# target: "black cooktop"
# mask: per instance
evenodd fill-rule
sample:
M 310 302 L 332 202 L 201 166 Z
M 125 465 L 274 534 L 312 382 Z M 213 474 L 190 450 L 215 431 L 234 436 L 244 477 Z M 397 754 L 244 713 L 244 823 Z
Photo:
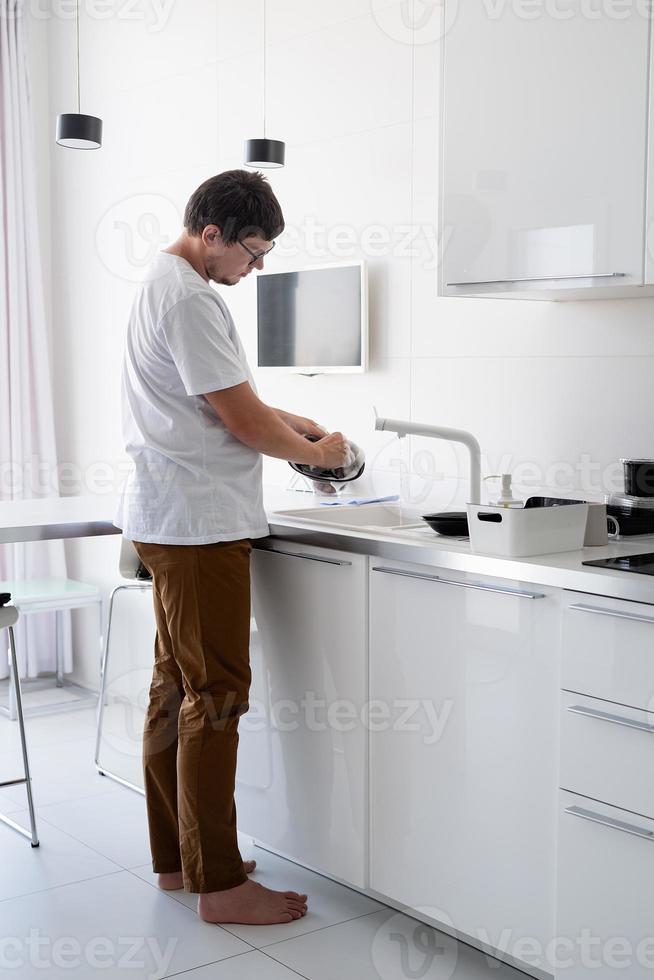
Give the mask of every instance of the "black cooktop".
M 654 575 L 654 553 L 640 553 L 631 555 L 602 559 L 596 560 L 582 561 L 583 565 L 608 568 L 616 570 L 627 571 L 650 575 Z

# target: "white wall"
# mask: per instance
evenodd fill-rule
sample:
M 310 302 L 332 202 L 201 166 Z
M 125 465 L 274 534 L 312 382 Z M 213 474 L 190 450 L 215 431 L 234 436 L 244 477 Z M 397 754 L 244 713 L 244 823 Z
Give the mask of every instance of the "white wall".
M 397 489 L 399 450 L 384 433 L 373 433 L 373 403 L 384 414 L 468 428 L 478 436 L 486 459 L 485 472 L 516 468 L 529 489 L 592 490 L 619 486 L 619 456 L 652 454 L 650 427 L 654 405 L 654 300 L 561 303 L 437 298 L 433 251 L 437 219 L 440 44 L 421 26 L 414 47 L 401 19 L 406 3 L 384 0 L 268 0 L 268 136 L 287 140 L 287 168 L 269 172 L 289 227 L 270 262 L 272 268 L 365 255 L 370 262 L 372 363 L 368 375 L 308 378 L 258 375 L 260 394 L 272 404 L 311 415 L 332 429 L 339 427 L 367 449 L 369 464 L 364 489 Z M 61 459 L 82 471 L 63 492 L 100 492 L 96 480 L 107 467 L 106 490 L 119 483 L 122 454 L 119 411 L 119 377 L 123 337 L 135 280 L 151 253 L 174 236 L 188 195 L 202 179 L 223 169 L 241 166 L 243 139 L 260 134 L 262 106 L 262 0 L 143 0 L 134 11 L 115 0 L 112 10 L 82 1 L 82 109 L 104 118 L 106 140 L 100 152 L 74 152 L 50 145 L 52 240 L 52 306 L 57 430 Z M 412 440 L 413 496 L 443 507 L 465 498 L 466 463 L 450 446 Z M 61 17 L 61 4 L 49 21 L 49 119 L 74 106 L 74 21 Z M 70 545 L 71 573 L 89 581 L 112 582 L 117 541 L 101 540 Z M 225 291 L 248 350 L 254 361 L 254 282 Z M 270 461 L 266 478 L 278 483 L 287 481 L 286 464 Z M 407 255 L 406 234 L 413 227 L 419 254 Z M 390 242 L 384 247 L 369 245 L 379 226 Z

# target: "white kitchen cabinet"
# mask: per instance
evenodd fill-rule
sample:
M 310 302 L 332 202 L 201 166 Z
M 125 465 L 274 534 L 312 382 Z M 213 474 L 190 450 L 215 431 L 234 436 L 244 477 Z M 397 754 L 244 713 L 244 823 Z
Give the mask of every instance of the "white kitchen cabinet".
M 560 601 L 558 591 L 474 575 L 371 559 L 370 604 L 370 682 L 371 888 L 473 939 L 478 945 L 503 948 L 527 969 L 535 964 L 523 954 L 527 937 L 542 948 L 553 936 L 556 803 L 557 786 Z
M 252 555 L 253 609 L 258 629 L 252 644 L 253 682 L 249 712 L 241 719 L 237 793 L 239 828 L 263 845 L 332 876 L 364 888 L 367 883 L 367 805 L 366 732 L 361 720 L 367 688 L 367 557 L 276 541 L 271 551 L 255 550 Z
M 562 791 L 559 818 L 557 920 L 557 942 L 552 955 L 555 977 L 570 980 L 616 980 L 622 976 L 631 980 L 644 980 L 654 974 L 654 820 L 573 794 Z
M 445 14 L 448 29 L 444 40 L 441 294 L 450 296 L 481 295 L 526 296 L 532 298 L 579 298 L 643 294 L 644 264 L 649 48 L 650 41 L 649 0 L 618 12 L 617 5 L 571 0 L 561 3 L 446 3 Z M 648 281 L 653 282 L 654 268 L 649 260 Z

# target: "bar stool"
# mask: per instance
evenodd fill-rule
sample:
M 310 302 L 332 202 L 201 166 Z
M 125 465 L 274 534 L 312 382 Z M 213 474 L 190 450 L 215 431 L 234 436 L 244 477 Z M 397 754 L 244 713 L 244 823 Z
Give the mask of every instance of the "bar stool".
M 17 714 L 19 725 L 22 751 L 24 774 L 23 778 L 0 782 L 0 787 L 24 783 L 26 787 L 30 820 L 31 830 L 29 831 L 6 816 L 0 813 L 0 820 L 19 833 L 31 840 L 31 847 L 39 846 L 32 792 L 23 713 L 21 686 L 13 628 L 18 619 L 19 615 L 17 608 L 12 605 L 7 605 L 11 598 L 10 594 L 3 592 L 0 596 L 0 629 L 7 628 L 9 637 L 10 667 L 14 686 Z
M 69 698 L 44 705 L 25 705 L 24 717 L 75 708 L 96 707 L 96 693 L 64 679 L 63 664 L 63 612 L 87 606 L 95 606 L 97 610 L 98 634 L 98 647 L 100 651 L 103 625 L 103 596 L 96 586 L 74 580 L 59 578 L 0 580 L 0 593 L 11 593 L 13 603 L 21 616 L 43 612 L 56 612 L 55 649 L 55 688 L 62 688 Z M 7 705 L 0 704 L 0 712 L 12 720 L 16 719 L 15 684 L 10 680 Z M 29 690 L 36 691 L 50 686 L 51 682 L 44 677 L 29 682 Z
M 110 598 L 101 671 L 101 684 L 98 702 L 97 730 L 94 762 L 98 773 L 108 777 L 144 796 L 144 790 L 140 787 L 102 766 L 99 760 L 102 741 L 102 737 L 110 647 L 111 629 L 114 607 L 114 601 L 118 592 L 129 590 L 151 590 L 152 586 L 151 576 L 142 564 L 132 542 L 123 537 L 121 543 L 121 549 L 119 561 L 119 570 L 122 577 L 128 581 L 115 587 L 112 592 Z

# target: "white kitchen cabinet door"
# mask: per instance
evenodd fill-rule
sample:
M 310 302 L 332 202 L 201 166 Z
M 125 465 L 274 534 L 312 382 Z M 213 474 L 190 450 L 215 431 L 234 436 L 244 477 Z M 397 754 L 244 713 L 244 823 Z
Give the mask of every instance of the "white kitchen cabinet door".
M 237 792 L 238 828 L 274 850 L 318 870 L 363 888 L 366 884 L 367 839 L 366 766 L 367 738 L 360 718 L 367 691 L 367 558 L 279 541 L 271 551 L 255 550 L 252 556 L 253 609 L 258 631 L 252 642 L 253 681 L 249 712 L 241 719 Z
M 559 818 L 556 961 L 553 971 L 556 977 L 568 980 L 617 980 L 622 977 L 632 980 L 644 980 L 654 975 L 654 820 L 562 791 Z
M 647 182 L 648 189 L 645 236 L 646 249 L 645 264 L 645 284 L 654 285 L 654 30 L 650 42 L 649 107 Z
M 558 643 L 560 601 L 556 591 L 447 571 L 371 560 L 370 609 L 370 658 L 371 888 L 472 938 L 478 945 L 502 948 L 521 963 L 525 937 L 543 945 L 553 936 L 559 664 Z
M 445 36 L 442 203 L 442 291 L 443 295 L 510 294 L 568 296 L 567 289 L 594 294 L 643 284 L 648 94 L 649 0 L 616 15 L 617 5 L 571 0 L 561 3 L 446 3 L 453 20 Z

